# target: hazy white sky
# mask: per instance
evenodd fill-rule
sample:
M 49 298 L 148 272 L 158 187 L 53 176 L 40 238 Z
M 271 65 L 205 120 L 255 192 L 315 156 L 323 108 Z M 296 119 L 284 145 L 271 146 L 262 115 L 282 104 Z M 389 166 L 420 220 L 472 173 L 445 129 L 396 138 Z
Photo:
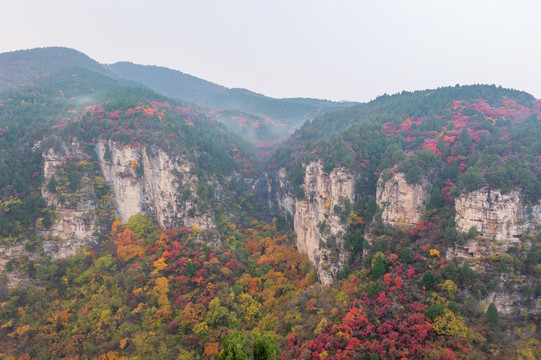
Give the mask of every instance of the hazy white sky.
M 138 0 L 9 0 L 2 4 L 2 20 L 0 24 L 0 52 L 44 46 L 67 46 L 83 52 L 101 63 L 123 61 L 164 66 L 182 71 L 228 87 L 242 87 L 274 97 L 312 97 L 340 100 L 368 101 L 381 94 L 459 84 L 488 83 L 523 90 L 541 99 L 541 0 L 456 0 L 452 1 L 424 0 L 326 0 L 275 0 L 271 1 L 241 0 L 142 1 Z

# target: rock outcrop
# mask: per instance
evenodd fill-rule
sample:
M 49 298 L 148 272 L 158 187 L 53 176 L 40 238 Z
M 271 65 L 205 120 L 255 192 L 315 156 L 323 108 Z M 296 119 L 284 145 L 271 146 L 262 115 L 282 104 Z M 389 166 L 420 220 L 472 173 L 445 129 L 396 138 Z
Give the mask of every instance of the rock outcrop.
M 448 250 L 446 256 L 450 260 L 457 258 L 460 263 L 468 262 L 472 268 L 487 273 L 494 273 L 499 290 L 489 293 L 484 300 L 486 304 L 494 303 L 501 314 L 508 314 L 519 315 L 523 310 L 532 313 L 539 313 L 541 309 L 535 298 L 528 302 L 522 291 L 525 286 L 536 286 L 528 283 L 528 279 L 522 275 L 503 273 L 497 269 L 498 259 L 505 257 L 510 247 L 514 246 L 518 249 L 528 249 L 532 242 L 533 235 L 524 235 L 529 230 L 536 232 L 541 222 L 539 205 L 526 206 L 522 200 L 521 193 L 516 189 L 502 195 L 500 190 L 486 187 L 478 190 L 460 195 L 455 201 L 456 214 L 455 219 L 457 231 L 465 233 L 475 226 L 478 236 L 468 239 L 466 243 L 461 245 L 457 244 Z
M 270 173 L 265 172 L 261 174 L 254 184 L 252 179 L 251 182 L 257 193 L 259 198 L 267 207 L 271 218 L 280 215 L 288 219 L 293 219 L 295 212 L 295 201 L 293 187 L 284 168 L 279 168 L 278 170 Z
M 51 190 L 48 185 L 51 179 L 61 177 L 68 161 L 75 158 L 88 159 L 88 155 L 81 151 L 78 142 L 74 141 L 70 144 L 62 144 L 56 151 L 52 148 L 47 149 L 42 153 L 43 161 L 44 185 L 41 190 L 42 195 L 50 209 L 54 209 L 51 226 L 47 228 L 40 221 L 37 225 L 38 233 L 42 238 L 38 248 L 28 252 L 25 246 L 27 241 L 11 246 L 4 245 L 0 247 L 0 273 L 5 273 L 7 277 L 7 286 L 12 287 L 28 283 L 29 279 L 19 271 L 5 272 L 6 265 L 10 260 L 24 257 L 35 261 L 42 254 L 55 260 L 69 257 L 75 255 L 80 248 L 98 243 L 95 233 L 97 223 L 95 212 L 97 207 L 90 179 L 86 176 L 82 178 L 79 189 L 72 193 L 66 191 L 66 189 Z M 38 143 L 34 150 L 40 148 Z
M 524 311 L 530 314 L 537 314 L 541 313 L 541 306 L 539 302 L 540 298 L 535 298 L 531 300 L 531 306 L 526 306 L 526 302 L 527 300 L 523 294 L 522 289 L 516 286 L 510 291 L 505 290 L 502 289 L 506 284 L 502 280 L 499 284 L 501 290 L 494 292 L 490 292 L 485 299 L 486 304 L 494 303 L 500 313 L 518 316 Z
M 81 181 L 80 189 L 74 194 L 56 194 L 51 192 L 47 185 L 52 178 L 57 176 L 68 160 L 72 158 L 85 158 L 89 156 L 81 151 L 77 142 L 62 147 L 62 153 L 55 152 L 52 148 L 43 153 L 45 182 L 41 192 L 49 208 L 54 208 L 55 216 L 51 227 L 45 230 L 40 226 L 39 234 L 45 238 L 55 239 L 42 242 L 42 252 L 54 259 L 60 259 L 75 255 L 78 249 L 84 246 L 96 244 L 97 238 L 95 232 L 97 223 L 94 212 L 97 207 L 90 179 L 84 177 Z
M 430 185 L 427 180 L 423 177 L 419 183 L 411 184 L 407 184 L 404 173 L 396 172 L 389 177 L 382 175 L 379 179 L 377 185 L 376 200 L 382 211 L 382 219 L 385 224 L 392 225 L 396 225 L 403 224 L 408 225 L 417 224 L 426 210 L 426 204 L 430 197 L 429 189 Z
M 275 187 L 276 191 L 275 197 L 277 204 L 278 208 L 285 216 L 289 218 L 293 218 L 295 213 L 295 200 L 293 195 L 293 188 L 287 177 L 286 172 L 284 168 L 280 168 L 277 173 L 275 179 L 276 183 L 277 183 Z
M 28 278 L 22 274 L 16 271 L 5 272 L 6 266 L 9 261 L 14 258 L 20 258 L 25 256 L 31 258 L 32 258 L 32 254 L 28 253 L 25 249 L 25 244 L 15 244 L 17 245 L 10 246 L 0 245 L 0 275 L 5 273 L 7 280 L 6 286 L 10 288 L 17 286 L 21 286 L 28 283 Z
M 294 225 L 297 236 L 297 245 L 300 252 L 307 254 L 309 258 L 316 266 L 320 280 L 325 285 L 332 284 L 336 279 L 336 274 L 343 266 L 345 255 L 342 237 L 348 227 L 347 214 L 343 214 L 346 202 L 354 203 L 354 188 L 355 180 L 353 174 L 342 168 L 335 168 L 330 174 L 324 173 L 321 162 L 312 162 L 305 167 L 304 186 L 305 200 L 296 199 L 295 206 Z M 284 197 L 282 204 L 283 209 L 290 209 L 291 203 Z
M 521 236 L 529 229 L 533 230 L 538 227 L 541 222 L 541 218 L 539 209 L 539 205 L 528 208 L 522 203 L 520 192 L 516 190 L 503 194 L 497 189 L 484 188 L 479 190 L 463 194 L 455 200 L 455 205 L 456 215 L 455 220 L 458 232 L 468 232 L 470 228 L 476 227 L 478 233 L 483 236 L 492 237 L 499 241 L 518 239 Z
M 139 213 L 154 217 L 162 227 L 184 226 L 189 227 L 195 226 L 202 230 L 213 230 L 215 226 L 214 218 L 209 209 L 204 214 L 197 210 L 195 201 L 197 194 L 198 178 L 192 171 L 192 163 L 180 156 L 172 158 L 162 150 L 154 146 L 148 148 L 124 146 L 114 143 L 101 141 L 96 144 L 96 150 L 104 178 L 113 188 L 118 212 L 123 222 L 127 222 L 132 215 Z

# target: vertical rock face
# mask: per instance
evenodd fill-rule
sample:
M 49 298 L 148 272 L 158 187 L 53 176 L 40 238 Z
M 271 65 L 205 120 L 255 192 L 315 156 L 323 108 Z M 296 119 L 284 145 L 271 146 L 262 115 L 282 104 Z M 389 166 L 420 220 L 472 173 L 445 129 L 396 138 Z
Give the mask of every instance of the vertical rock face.
M 529 276 L 512 271 L 503 271 L 499 268 L 500 262 L 494 259 L 502 259 L 507 256 L 510 259 L 509 255 L 505 255 L 509 246 L 513 243 L 513 240 L 504 242 L 496 241 L 486 237 L 477 237 L 467 241 L 465 244 L 456 244 L 447 250 L 446 254 L 446 258 L 450 261 L 457 259 L 460 266 L 467 262 L 471 268 L 482 273 L 491 274 L 490 280 L 497 284 L 498 290 L 489 292 L 483 300 L 487 305 L 493 302 L 496 306 L 499 312 L 503 314 L 510 314 L 518 316 L 521 312 L 525 311 L 531 314 L 539 314 L 541 311 L 541 297 L 533 296 L 529 300 L 524 291 L 525 287 L 535 288 L 536 284 L 535 277 Z M 524 247 L 522 256 L 525 256 L 528 244 L 527 242 L 523 242 Z M 517 240 L 514 244 L 517 245 L 522 241 Z
M 293 195 L 293 187 L 289 180 L 285 168 L 279 168 L 276 172 L 268 173 L 264 173 L 256 180 L 255 187 L 260 199 L 266 204 L 269 211 L 273 216 L 280 214 L 290 219 L 293 219 L 295 212 L 295 199 Z
M 529 211 L 523 206 L 519 191 L 514 190 L 506 194 L 502 194 L 500 190 L 485 188 L 479 190 L 461 195 L 455 201 L 455 205 L 456 215 L 455 220 L 458 231 L 466 232 L 472 227 L 476 227 L 479 234 L 483 236 L 495 237 L 496 240 L 501 241 L 521 237 L 528 228 L 533 230 L 539 223 L 541 218 L 537 215 L 539 206 L 535 206 Z
M 117 210 L 123 222 L 127 222 L 131 216 L 142 211 L 142 193 L 141 182 L 138 178 L 135 172 L 140 160 L 140 148 L 125 147 L 110 145 L 106 142 L 100 141 L 96 145 L 96 152 L 98 156 L 103 176 L 106 182 L 110 184 L 114 191 Z
M 211 230 L 215 228 L 215 221 L 209 209 L 206 214 L 197 213 L 194 201 L 197 193 L 198 178 L 191 172 L 192 164 L 180 156 L 172 159 L 163 151 L 156 147 L 151 147 L 149 151 L 141 147 L 134 148 L 117 144 L 100 141 L 95 145 L 104 178 L 113 187 L 118 213 L 124 222 L 128 221 L 129 217 L 139 212 L 155 218 L 162 227 L 184 226 L 189 227 L 195 226 L 203 230 Z
M 94 212 L 96 208 L 92 195 L 93 191 L 88 178 L 81 179 L 81 187 L 76 195 L 60 201 L 58 196 L 50 192 L 46 185 L 42 187 L 42 195 L 49 207 L 55 206 L 55 220 L 50 228 L 46 230 L 43 229 L 39 231 L 40 235 L 47 237 L 61 239 L 61 241 L 47 241 L 43 242 L 42 247 L 43 252 L 54 259 L 65 258 L 74 255 L 79 248 L 96 243 L 97 239 L 94 233 L 96 224 Z M 74 157 L 83 158 L 88 155 L 82 153 L 79 148 L 77 143 L 73 143 L 69 146 L 64 146 L 63 150 L 64 154 L 57 154 L 53 149 L 49 149 L 47 152 L 43 153 L 45 184 L 48 184 L 52 177 L 56 175 L 60 168 L 65 165 L 67 159 Z
M 485 299 L 486 304 L 494 303 L 501 314 L 510 314 L 519 316 L 521 312 L 525 311 L 531 314 L 537 314 L 541 313 L 541 306 L 539 302 L 540 298 L 534 296 L 531 306 L 526 306 L 527 298 L 522 294 L 523 292 L 521 288 L 517 286 L 514 286 L 511 291 L 505 290 L 505 283 L 504 279 L 500 279 L 499 284 L 500 290 L 496 292 L 490 292 Z M 535 284 L 529 284 L 530 286 Z
M 272 191 L 273 189 L 273 180 L 269 178 L 269 174 L 263 171 L 257 179 L 251 181 L 250 187 L 254 189 L 259 198 L 262 203 L 266 204 L 267 208 L 268 208 L 269 214 L 275 214 L 276 208 L 274 199 Z
M 336 278 L 336 274 L 342 267 L 345 256 L 342 237 L 347 230 L 348 222 L 343 220 L 335 210 L 335 207 L 343 209 L 346 202 L 354 203 L 354 176 L 346 170 L 341 168 L 334 169 L 330 174 L 324 173 L 321 162 L 312 162 L 306 166 L 305 171 L 304 184 L 305 200 L 296 200 L 295 206 L 294 225 L 297 236 L 297 244 L 299 251 L 307 254 L 310 260 L 316 265 L 320 280 L 324 285 L 332 284 Z M 290 208 L 291 204 L 287 201 L 281 201 L 285 209 Z
M 292 219 L 295 213 L 295 199 L 293 195 L 293 188 L 291 184 L 288 179 L 286 172 L 284 168 L 280 168 L 276 173 L 273 179 L 275 183 L 271 188 L 271 196 L 276 202 L 277 207 L 279 212 L 281 212 L 285 216 Z
M 403 173 L 398 172 L 391 175 L 390 179 L 386 179 L 381 175 L 377 184 L 376 203 L 383 209 L 382 216 L 383 222 L 390 225 L 405 224 L 417 224 L 426 210 L 426 204 L 430 197 L 428 181 L 423 177 L 420 183 L 412 184 L 408 184 Z

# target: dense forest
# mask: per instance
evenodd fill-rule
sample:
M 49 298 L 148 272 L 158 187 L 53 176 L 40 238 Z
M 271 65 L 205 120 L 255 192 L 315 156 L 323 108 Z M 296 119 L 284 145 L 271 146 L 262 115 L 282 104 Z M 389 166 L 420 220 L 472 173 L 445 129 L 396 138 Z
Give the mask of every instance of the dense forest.
M 263 116 L 223 107 L 213 112 L 193 99 L 177 99 L 175 83 L 162 84 L 172 97 L 157 93 L 149 83 L 138 84 L 135 75 L 148 77 L 146 81 L 159 82 L 165 69 L 155 68 L 123 78 L 118 68 L 127 64 L 104 66 L 73 50 L 55 48 L 0 54 L 0 266 L 0 359 L 541 359 L 539 300 L 541 296 L 541 241 L 535 229 L 528 229 L 516 242 L 470 262 L 446 255 L 469 242 L 490 243 L 496 240 L 481 236 L 475 226 L 467 232 L 457 232 L 454 201 L 459 195 L 487 188 L 506 194 L 517 191 L 529 209 L 535 209 L 541 197 L 541 102 L 527 93 L 487 85 L 459 86 L 382 96 L 368 103 L 328 111 L 305 123 L 266 159 L 268 148 L 254 144 L 220 122 L 220 113 L 254 124 Z M 114 184 L 106 182 L 96 149 L 99 141 L 152 153 L 158 148 L 172 158 L 180 155 L 193 165 L 194 193 L 186 187 L 179 196 L 186 202 L 195 198 L 191 219 L 204 209 L 214 217 L 213 232 L 194 226 L 161 227 L 154 216 L 138 213 L 123 222 L 114 206 Z M 355 176 L 354 197 L 328 211 L 338 216 L 346 231 L 338 241 L 330 237 L 316 245 L 338 258 L 344 250 L 342 267 L 331 286 L 321 284 L 315 264 L 299 251 L 293 218 L 274 207 L 270 189 L 278 183 L 278 173 L 284 168 L 294 201 L 311 200 L 304 183 L 306 165 L 319 162 L 327 175 L 340 168 Z M 400 172 L 408 184 L 430 183 L 430 195 L 421 222 L 397 227 L 384 224 L 376 197 L 376 184 Z M 43 243 L 61 244 L 66 240 L 42 235 L 60 219 L 55 205 L 75 208 L 84 201 L 94 204 L 96 242 L 79 247 L 76 255 L 55 260 L 43 250 Z M 291 99 L 295 112 L 276 99 L 264 100 L 275 114 L 297 116 L 298 104 L 314 109 L 326 101 Z M 491 293 L 505 292 L 516 295 L 519 312 L 504 312 L 488 300 Z M 51 151 L 66 158 L 45 181 L 44 156 Z M 145 175 L 141 164 L 132 161 L 131 175 L 136 182 Z M 200 97 L 226 90 L 207 83 L 214 91 L 199 88 Z M 9 256 L 10 247 L 23 246 L 23 256 Z M 10 275 L 22 280 L 15 286 L 7 287 Z M 76 156 L 65 152 L 74 143 L 79 151 Z M 259 140 L 273 142 L 279 137 L 260 135 Z M 326 224 L 318 223 L 322 234 Z

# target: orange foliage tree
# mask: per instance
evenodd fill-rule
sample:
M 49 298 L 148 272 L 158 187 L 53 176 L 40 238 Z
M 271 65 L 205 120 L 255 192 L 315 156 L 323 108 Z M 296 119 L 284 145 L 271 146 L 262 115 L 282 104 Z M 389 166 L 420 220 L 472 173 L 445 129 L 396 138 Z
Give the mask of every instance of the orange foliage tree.
M 116 248 L 117 256 L 121 261 L 126 262 L 136 257 L 144 255 L 145 251 L 143 246 L 144 242 L 140 235 L 125 227 L 123 223 L 117 220 L 112 224 L 112 235 Z

